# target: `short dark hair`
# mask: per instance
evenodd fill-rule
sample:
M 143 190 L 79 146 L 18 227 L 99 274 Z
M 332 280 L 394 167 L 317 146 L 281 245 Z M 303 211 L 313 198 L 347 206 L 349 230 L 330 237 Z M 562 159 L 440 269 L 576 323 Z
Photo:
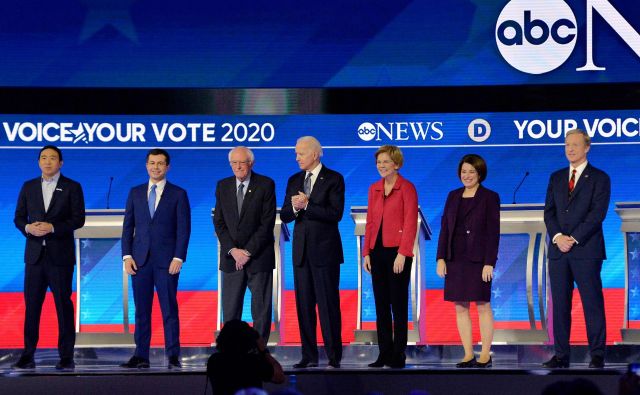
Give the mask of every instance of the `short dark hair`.
M 463 156 L 458 166 L 458 174 L 459 179 L 461 177 L 461 173 L 462 167 L 464 163 L 470 164 L 477 171 L 479 178 L 479 182 L 482 183 L 486 179 L 487 175 L 487 166 L 485 160 L 480 156 L 476 154 L 468 154 Z
M 170 156 L 168 152 L 166 150 L 158 148 L 155 148 L 148 151 L 145 161 L 148 161 L 150 155 L 162 155 L 164 156 L 166 161 L 166 165 L 170 165 Z
M 38 161 L 43 151 L 49 149 L 53 150 L 57 153 L 59 157 L 59 161 L 63 162 L 63 157 L 62 152 L 59 148 L 53 145 L 47 145 L 40 149 L 40 150 L 38 154 Z

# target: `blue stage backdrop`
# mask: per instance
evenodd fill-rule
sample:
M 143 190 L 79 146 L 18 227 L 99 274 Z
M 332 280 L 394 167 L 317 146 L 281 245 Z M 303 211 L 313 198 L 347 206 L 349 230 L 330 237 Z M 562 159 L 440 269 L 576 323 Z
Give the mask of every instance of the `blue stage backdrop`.
M 633 82 L 639 82 L 639 54 L 640 8 L 635 0 L 432 0 L 318 1 L 312 0 L 261 2 L 242 0 L 230 2 L 195 0 L 177 1 L 161 0 L 63 0 L 57 1 L 25 0 L 5 2 L 0 18 L 0 52 L 4 55 L 0 67 L 0 86 L 75 87 L 287 87 L 426 86 Z
M 367 205 L 367 187 L 379 178 L 372 155 L 381 144 L 396 144 L 403 148 L 406 162 L 400 172 L 417 186 L 420 205 L 436 238 L 439 233 L 443 205 L 448 192 L 461 185 L 456 173 L 459 158 L 468 153 L 478 153 L 486 159 L 489 171 L 485 185 L 499 193 L 503 203 L 511 203 L 515 188 L 526 172 L 530 173 L 517 195 L 517 203 L 543 203 L 550 172 L 568 165 L 564 153 L 563 132 L 574 127 L 584 128 L 594 137 L 589 159 L 592 164 L 608 172 L 612 180 L 612 199 L 605 226 L 608 259 L 602 270 L 603 282 L 608 291 L 624 288 L 624 239 L 620 229 L 620 219 L 613 210 L 614 202 L 640 201 L 640 177 L 634 170 L 637 166 L 640 110 L 583 112 L 375 115 L 235 116 L 150 116 L 0 115 L 0 151 L 6 164 L 0 191 L 0 214 L 1 218 L 0 258 L 4 263 L 5 275 L 0 278 L 0 297 L 22 292 L 24 238 L 12 224 L 18 191 L 25 180 L 38 176 L 37 152 L 44 144 L 56 144 L 64 150 L 63 174 L 83 183 L 87 209 L 104 209 L 110 177 L 114 177 L 110 201 L 111 208 L 123 208 L 130 187 L 148 181 L 144 164 L 146 151 L 154 147 L 165 147 L 172 155 L 169 180 L 187 189 L 191 203 L 193 229 L 187 262 L 180 278 L 180 291 L 206 292 L 217 291 L 217 268 L 216 243 L 210 213 L 215 203 L 214 192 L 216 181 L 232 174 L 227 159 L 228 150 L 235 145 L 249 145 L 255 152 L 255 171 L 273 177 L 276 183 L 278 206 L 282 205 L 287 177 L 299 170 L 295 161 L 294 146 L 297 138 L 308 134 L 317 136 L 324 146 L 323 164 L 344 174 L 346 184 L 346 208 L 340 227 L 345 253 L 340 286 L 343 291 L 357 289 L 356 242 L 349 207 Z M 115 281 L 112 288 L 94 283 L 103 292 L 112 293 L 115 305 L 118 300 L 117 287 L 121 262 L 117 243 L 99 245 L 101 265 L 111 265 L 104 274 L 94 271 L 91 275 L 99 282 L 107 276 Z M 494 298 L 494 305 L 508 321 L 527 321 L 526 311 L 519 308 L 509 312 L 509 300 L 524 299 L 524 286 Z M 440 290 L 444 282 L 435 275 L 435 241 L 427 242 L 427 269 L 426 282 L 428 290 Z M 121 322 L 113 306 L 106 302 L 101 311 L 89 311 L 83 320 L 111 323 Z M 506 275 L 509 262 L 517 257 L 521 240 L 513 238 L 510 252 L 502 249 L 498 269 Z M 285 288 L 293 289 L 289 245 L 285 265 Z M 632 258 L 638 260 L 637 250 Z

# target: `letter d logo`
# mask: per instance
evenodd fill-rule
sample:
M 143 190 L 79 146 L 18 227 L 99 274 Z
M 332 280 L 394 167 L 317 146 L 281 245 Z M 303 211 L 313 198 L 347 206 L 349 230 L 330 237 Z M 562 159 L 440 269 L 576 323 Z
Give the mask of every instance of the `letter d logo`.
M 482 119 L 475 119 L 468 125 L 468 134 L 471 139 L 475 142 L 482 142 L 486 141 L 489 137 L 491 133 L 491 126 L 486 120 Z

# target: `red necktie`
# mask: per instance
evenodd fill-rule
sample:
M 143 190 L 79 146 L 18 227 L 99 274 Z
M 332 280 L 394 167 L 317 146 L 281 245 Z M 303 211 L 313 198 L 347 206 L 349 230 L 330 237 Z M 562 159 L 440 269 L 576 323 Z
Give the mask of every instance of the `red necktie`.
M 570 194 L 571 194 L 575 187 L 575 181 L 576 169 L 573 169 L 572 172 L 571 177 L 569 181 L 568 189 Z

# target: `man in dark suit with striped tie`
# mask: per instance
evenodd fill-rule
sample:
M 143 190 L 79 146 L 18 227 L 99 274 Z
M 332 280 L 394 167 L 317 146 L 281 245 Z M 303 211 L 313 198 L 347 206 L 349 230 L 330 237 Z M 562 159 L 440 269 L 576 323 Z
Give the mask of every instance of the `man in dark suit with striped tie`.
M 589 368 L 603 368 L 606 339 L 606 325 L 601 276 L 602 263 L 606 256 L 602 224 L 607 214 L 610 198 L 610 178 L 605 172 L 594 167 L 586 160 L 591 144 L 589 135 L 581 130 L 575 129 L 567 132 L 565 138 L 565 153 L 570 165 L 557 171 L 551 175 L 547 192 L 544 213 L 544 219 L 550 241 L 548 248 L 549 274 L 552 296 L 554 348 L 555 355 L 542 365 L 549 368 L 567 368 L 570 364 L 570 349 L 569 340 L 571 325 L 571 312 L 574 281 L 578 286 L 584 311 L 591 359 Z
M 302 347 L 302 358 L 293 368 L 313 367 L 318 365 L 318 352 L 316 336 L 316 304 L 318 309 L 321 330 L 330 367 L 339 368 L 342 355 L 341 320 L 339 287 L 340 273 L 340 264 L 344 262 L 341 238 L 338 226 L 344 212 L 345 186 L 343 176 L 320 162 L 322 155 L 322 148 L 318 140 L 308 135 L 298 139 L 295 149 L 297 161 L 301 171 L 290 177 L 287 184 L 285 200 L 281 212 L 281 220 L 286 223 L 295 221 L 292 249 L 296 303 Z
M 60 359 L 55 368 L 59 370 L 75 368 L 73 356 L 75 341 L 75 331 L 74 308 L 71 300 L 74 266 L 76 261 L 74 231 L 85 224 L 85 210 L 83 192 L 80 184 L 64 176 L 60 172 L 63 162 L 62 152 L 56 146 L 45 146 L 39 152 L 38 163 L 42 172 L 41 176 L 26 182 L 20 192 L 15 212 L 14 223 L 26 238 L 24 295 L 25 299 L 24 348 L 21 358 L 12 366 L 17 369 L 30 369 L 35 368 L 34 354 L 38 343 L 41 312 L 47 289 L 51 289 L 55 304 L 58 323 L 58 351 Z
M 245 292 L 248 286 L 251 293 L 251 310 L 254 328 L 267 343 L 271 328 L 272 308 L 273 270 L 275 266 L 274 236 L 273 231 L 276 213 L 275 184 L 272 179 L 252 171 L 255 160 L 253 152 L 248 148 L 240 146 L 230 150 L 228 158 L 234 175 L 220 180 L 215 188 L 216 202 L 214 217 L 214 226 L 220 245 L 219 267 L 222 278 L 222 305 L 224 322 L 232 320 L 241 320 Z

